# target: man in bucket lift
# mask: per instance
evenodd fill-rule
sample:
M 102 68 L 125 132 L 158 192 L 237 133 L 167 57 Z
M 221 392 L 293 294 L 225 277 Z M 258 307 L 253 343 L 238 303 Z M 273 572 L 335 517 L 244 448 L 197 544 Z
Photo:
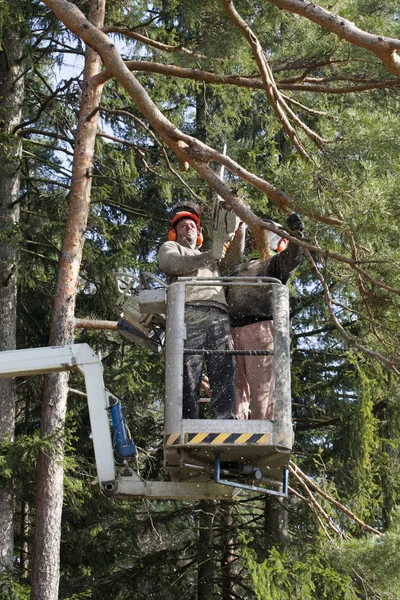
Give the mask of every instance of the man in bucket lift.
M 264 350 L 273 351 L 272 291 L 267 286 L 262 293 L 259 287 L 233 286 L 226 289 L 235 350 Z M 236 357 L 234 412 L 236 419 L 250 419 L 273 420 L 275 380 L 273 356 L 262 356 L 240 355 Z M 273 277 L 285 284 L 300 264 L 302 259 L 302 248 L 270 231 L 269 242 L 272 255 L 264 261 L 252 260 L 237 267 L 232 274 L 241 277 Z M 303 224 L 298 214 L 293 213 L 287 217 L 286 221 L 290 234 L 302 238 Z M 281 225 L 269 221 L 279 227 Z
M 159 252 L 159 264 L 169 284 L 177 280 L 179 276 L 201 277 L 206 278 L 219 277 L 221 271 L 231 268 L 242 256 L 244 241 L 244 227 L 240 225 L 224 256 L 215 256 L 212 250 L 205 252 L 199 250 L 203 242 L 200 218 L 202 210 L 196 203 L 188 201 L 174 205 L 169 216 L 170 222 L 167 242 L 162 245 Z M 185 322 L 187 334 L 185 349 L 233 350 L 226 298 L 222 286 L 214 286 L 187 286 L 185 301 Z M 206 363 L 211 392 L 211 411 L 213 419 L 232 419 L 234 392 L 234 356 L 221 354 L 206 358 Z M 199 417 L 199 405 L 200 388 L 203 369 L 203 355 L 189 355 L 184 357 L 183 396 L 183 418 L 194 419 Z

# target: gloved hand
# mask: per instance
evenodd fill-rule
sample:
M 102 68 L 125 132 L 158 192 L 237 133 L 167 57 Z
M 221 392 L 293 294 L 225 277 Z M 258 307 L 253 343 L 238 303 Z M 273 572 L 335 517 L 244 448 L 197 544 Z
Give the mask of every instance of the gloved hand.
M 302 233 L 304 229 L 304 226 L 300 216 L 296 212 L 292 212 L 287 218 L 286 216 L 286 223 L 289 229 L 293 231 L 296 231 Z
M 211 251 L 211 255 L 214 261 L 218 262 L 224 258 L 229 243 L 224 243 L 224 240 L 217 237 L 214 237 Z

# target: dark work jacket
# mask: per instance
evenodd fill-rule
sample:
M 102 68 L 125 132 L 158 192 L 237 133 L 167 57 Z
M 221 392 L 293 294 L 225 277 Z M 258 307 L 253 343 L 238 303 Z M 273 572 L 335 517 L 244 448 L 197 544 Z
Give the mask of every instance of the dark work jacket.
M 239 327 L 261 321 L 272 319 L 272 291 L 271 286 L 259 287 L 244 286 L 227 286 L 226 291 L 230 319 L 232 327 Z M 276 278 L 285 284 L 300 264 L 302 259 L 302 248 L 289 242 L 286 249 L 264 261 L 254 260 L 239 265 L 231 274 L 236 277 L 255 277 L 259 276 Z

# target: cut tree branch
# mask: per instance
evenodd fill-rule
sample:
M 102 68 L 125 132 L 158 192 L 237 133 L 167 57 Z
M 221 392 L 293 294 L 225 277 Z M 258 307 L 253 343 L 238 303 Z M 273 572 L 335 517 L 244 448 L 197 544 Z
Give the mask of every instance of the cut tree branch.
M 298 498 L 305 504 L 307 505 L 314 515 L 322 529 L 324 533 L 329 540 L 329 541 L 333 542 L 333 540 L 321 518 L 314 506 L 313 503 L 295 489 L 290 486 L 289 485 L 288 489 L 290 493 L 295 495 Z
M 336 507 L 346 514 L 349 518 L 355 522 L 363 528 L 375 534 L 376 535 L 381 536 L 382 532 L 370 526 L 357 517 L 355 514 L 342 504 L 336 500 L 331 496 L 325 492 L 318 486 L 314 483 L 312 479 L 305 474 L 293 461 L 290 461 L 289 467 L 291 474 L 296 474 L 309 486 L 313 489 L 321 496 Z
M 305 491 L 313 508 L 326 522 L 331 530 L 337 535 L 344 539 L 347 535 L 337 527 L 334 523 L 332 518 L 323 508 L 316 499 L 312 493 L 308 486 L 303 479 L 297 472 L 295 468 L 294 469 L 291 464 L 289 467 L 290 474 L 296 479 L 299 484 Z
M 174 53 L 181 52 L 195 57 L 204 58 L 203 56 L 199 55 L 192 51 L 180 45 L 177 46 L 169 45 L 159 42 L 130 29 L 129 28 L 108 26 L 101 29 L 105 34 L 113 33 L 117 33 L 140 42 L 146 45 L 162 51 L 170 53 Z
M 259 90 L 264 90 L 264 84 L 262 80 L 255 76 L 223 75 L 199 69 L 187 68 L 174 65 L 147 61 L 143 60 L 136 61 L 132 60 L 125 60 L 125 64 L 131 71 L 155 73 L 171 77 L 186 79 L 217 85 L 230 85 Z M 380 81 L 370 81 L 363 83 L 359 79 L 359 84 L 354 86 L 338 87 L 334 87 L 306 79 L 301 81 L 296 80 L 292 82 L 286 79 L 276 82 L 276 86 L 280 90 L 293 91 L 307 91 L 338 94 L 364 91 L 368 91 L 374 89 L 391 87 L 400 85 L 400 81 L 395 79 Z M 95 83 L 104 83 L 114 76 L 107 68 L 95 77 Z
M 75 318 L 74 327 L 76 328 L 98 330 L 107 330 L 116 331 L 118 327 L 118 321 L 112 321 L 92 319 L 83 319 Z
M 307 0 L 266 0 L 271 4 L 282 10 L 286 10 L 292 13 L 300 15 L 313 22 L 336 35 L 341 39 L 345 40 L 356 46 L 363 48 L 375 54 L 381 61 L 387 69 L 397 77 L 400 78 L 400 59 L 396 51 L 400 49 L 400 40 L 388 37 L 381 36 L 369 33 L 357 27 L 354 23 L 331 12 Z
M 249 43 L 254 58 L 260 73 L 266 94 L 270 104 L 288 137 L 290 139 L 302 158 L 309 160 L 310 158 L 307 152 L 297 136 L 296 132 L 290 123 L 286 114 L 288 107 L 277 89 L 271 69 L 266 59 L 259 40 L 244 19 L 239 15 L 234 6 L 232 0 L 221 0 L 229 17 Z M 295 121 L 300 124 L 300 120 L 296 117 Z M 293 119 L 294 113 L 290 111 L 291 116 Z

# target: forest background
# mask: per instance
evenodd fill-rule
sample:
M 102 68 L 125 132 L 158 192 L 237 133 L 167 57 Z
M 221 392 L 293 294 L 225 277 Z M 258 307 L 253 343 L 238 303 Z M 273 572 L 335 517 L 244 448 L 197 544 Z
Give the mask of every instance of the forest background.
M 292 209 L 300 213 L 305 223 L 304 261 L 291 286 L 293 300 L 292 373 L 293 416 L 296 434 L 288 503 L 251 495 L 231 503 L 205 502 L 116 501 L 102 496 L 97 488 L 87 408 L 80 377 L 62 375 L 0 381 L 0 499 L 1 597 L 46 599 L 237 599 L 395 599 L 400 597 L 399 528 L 399 213 L 399 13 L 395 2 L 340 0 L 317 5 L 300 0 L 237 1 L 185 0 L 95 0 L 70 3 L 63 0 L 0 1 L 1 50 L 0 55 L 0 332 L 0 350 L 86 342 L 103 358 L 106 386 L 125 400 L 131 430 L 138 447 L 137 467 L 145 478 L 163 479 L 162 456 L 163 394 L 163 357 L 124 341 L 114 330 L 82 328 L 82 319 L 117 321 L 119 312 L 113 274 L 120 270 L 159 272 L 154 253 L 165 239 L 168 208 L 178 199 L 195 198 L 204 207 L 206 239 L 211 237 L 209 215 L 217 192 L 249 226 L 262 249 L 265 216 L 281 222 Z M 59 74 L 68 63 L 85 64 L 85 69 L 59 82 Z M 225 184 L 217 177 L 222 164 L 226 170 Z M 221 155 L 226 142 L 229 156 Z

